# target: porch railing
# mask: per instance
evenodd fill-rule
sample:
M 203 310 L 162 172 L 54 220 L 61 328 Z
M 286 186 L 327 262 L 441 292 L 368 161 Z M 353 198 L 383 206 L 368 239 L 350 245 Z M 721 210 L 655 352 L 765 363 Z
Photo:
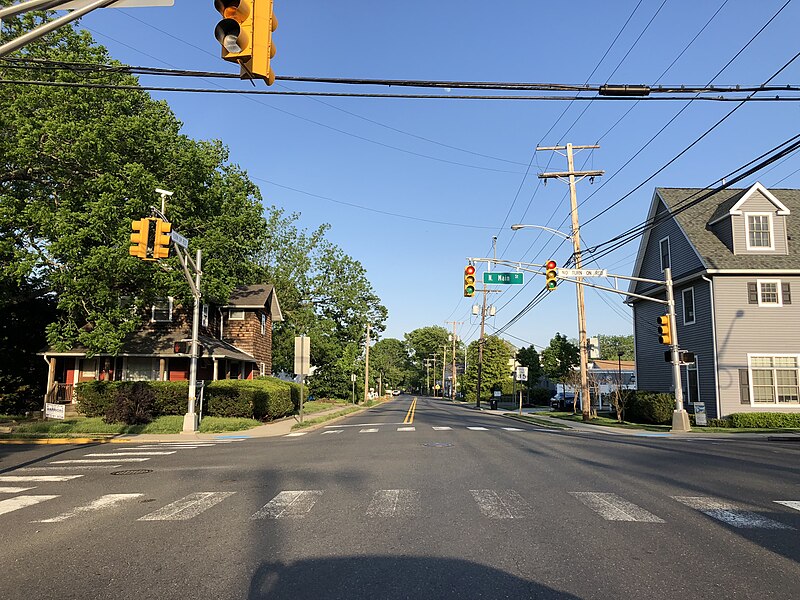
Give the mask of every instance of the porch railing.
M 55 383 L 47 393 L 45 402 L 57 404 L 69 404 L 73 402 L 74 384 Z

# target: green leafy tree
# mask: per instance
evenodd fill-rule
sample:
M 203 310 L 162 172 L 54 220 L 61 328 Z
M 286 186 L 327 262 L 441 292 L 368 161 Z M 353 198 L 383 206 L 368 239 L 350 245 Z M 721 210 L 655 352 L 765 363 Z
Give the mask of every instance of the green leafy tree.
M 410 386 L 411 375 L 410 364 L 405 346 L 401 340 L 390 338 L 386 338 L 377 342 L 370 350 L 370 373 L 376 375 L 381 374 L 384 389 L 397 389 Z
M 534 346 L 533 344 L 526 348 L 524 347 L 519 349 L 516 355 L 516 359 L 519 364 L 528 368 L 528 377 L 526 386 L 529 394 L 531 389 L 537 385 L 543 373 L 540 361 L 540 357 Z
M 619 356 L 618 353 L 622 352 L 621 360 L 635 360 L 634 343 L 633 335 L 598 335 L 600 358 L 604 360 L 618 360 Z
M 425 364 L 426 359 L 432 358 L 435 353 L 438 357 L 437 362 L 440 366 L 444 346 L 450 347 L 452 343 L 449 338 L 449 333 L 445 327 L 433 325 L 419 328 L 405 334 L 404 338 L 413 371 L 413 379 L 414 387 L 421 389 L 425 387 L 427 372 Z M 432 374 L 431 380 L 435 380 L 435 374 Z
M 547 348 L 543 349 L 541 355 L 541 364 L 543 373 L 551 380 L 562 384 L 562 388 L 570 380 L 574 373 L 574 367 L 580 365 L 580 356 L 578 346 L 568 340 L 566 336 L 557 333 L 551 340 Z
M 512 352 L 508 344 L 498 336 L 488 336 L 484 338 L 483 361 L 481 377 L 481 399 L 485 400 L 491 397 L 494 390 L 509 386 L 512 381 L 511 371 L 509 362 L 512 357 Z M 475 392 L 477 388 L 477 377 L 479 357 L 479 339 L 470 343 L 467 350 L 468 356 L 468 368 L 465 374 L 466 397 L 468 401 L 476 401 Z

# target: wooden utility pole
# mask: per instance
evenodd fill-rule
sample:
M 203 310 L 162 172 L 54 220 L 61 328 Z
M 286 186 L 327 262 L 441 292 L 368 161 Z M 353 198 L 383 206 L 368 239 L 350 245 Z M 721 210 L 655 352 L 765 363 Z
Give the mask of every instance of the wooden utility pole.
M 476 408 L 480 408 L 481 395 L 482 369 L 485 328 L 485 318 L 487 314 L 487 303 L 486 299 L 488 293 L 500 293 L 502 290 L 495 290 L 487 289 L 485 284 L 483 290 L 476 290 L 476 293 L 483 293 L 483 299 L 481 311 L 481 323 L 479 343 L 478 370 L 477 375 Z
M 456 364 L 457 336 L 456 329 L 458 324 L 463 324 L 463 322 L 451 321 L 447 321 L 444 323 L 453 325 L 452 342 L 452 375 L 451 379 L 452 383 L 451 396 L 453 401 L 455 401 L 456 397 L 457 369 Z
M 596 145 L 580 146 L 566 145 L 567 146 L 545 147 L 537 147 L 537 150 L 558 151 L 565 150 L 568 163 L 568 171 L 562 172 L 542 173 L 537 176 L 541 179 L 555 178 L 562 179 L 567 178 L 570 188 L 571 217 L 572 221 L 572 232 L 571 236 L 576 269 L 582 269 L 580 241 L 580 227 L 578 217 L 577 197 L 575 185 L 576 177 L 580 178 L 602 176 L 605 172 L 601 170 L 585 171 L 574 171 L 573 150 L 592 149 L 600 148 Z M 580 358 L 581 397 L 583 420 L 588 422 L 591 417 L 591 400 L 589 395 L 588 372 L 588 352 L 583 284 L 581 276 L 577 276 L 576 281 Z
M 442 371 L 442 398 L 446 397 L 445 396 L 446 369 L 447 361 L 447 355 L 446 357 L 447 349 L 446 344 L 443 348 Z
M 371 324 L 368 323 L 366 327 L 366 333 L 365 368 L 365 377 L 364 396 L 364 400 L 365 404 L 368 400 L 369 388 L 368 381 L 369 383 L 369 361 L 370 339 L 370 332 Z

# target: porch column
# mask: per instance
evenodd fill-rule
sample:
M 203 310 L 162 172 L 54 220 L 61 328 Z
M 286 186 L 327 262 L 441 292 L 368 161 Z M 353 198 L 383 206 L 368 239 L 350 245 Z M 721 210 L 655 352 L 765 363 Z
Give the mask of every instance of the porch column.
M 217 358 L 213 358 L 213 380 L 216 381 L 218 380 L 218 376 L 219 362 Z
M 164 358 L 160 358 L 159 363 L 159 381 L 166 381 L 165 375 L 166 371 L 166 359 Z
M 54 385 L 55 375 L 56 358 L 54 356 L 48 359 L 45 355 L 45 359 L 48 363 L 48 374 L 47 385 L 45 393 L 45 402 L 47 402 L 47 398 L 50 391 Z

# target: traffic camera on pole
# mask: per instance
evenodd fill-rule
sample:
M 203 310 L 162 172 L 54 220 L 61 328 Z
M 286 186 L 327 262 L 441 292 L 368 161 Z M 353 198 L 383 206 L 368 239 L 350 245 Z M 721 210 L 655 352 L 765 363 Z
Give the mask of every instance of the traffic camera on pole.
M 658 329 L 659 337 L 659 343 L 666 345 L 672 345 L 672 340 L 670 320 L 669 315 L 662 315 L 657 318 Z
M 545 267 L 546 283 L 546 289 L 549 291 L 555 290 L 557 287 L 557 265 L 555 261 L 551 260 L 546 263 Z
M 276 79 L 270 65 L 271 59 L 275 56 L 276 50 L 272 40 L 272 34 L 277 28 L 278 23 L 273 12 L 273 0 L 214 0 L 214 6 L 223 18 L 215 27 L 215 36 L 222 46 L 222 58 L 228 61 L 238 63 L 241 68 L 241 77 L 250 79 L 257 77 L 264 79 L 268 86 Z
M 472 265 L 467 265 L 464 270 L 464 297 L 473 297 L 475 293 L 475 267 Z
M 156 259 L 168 258 L 169 256 L 171 236 L 171 224 L 159 218 L 156 222 L 156 227 L 154 243 L 153 257 Z

